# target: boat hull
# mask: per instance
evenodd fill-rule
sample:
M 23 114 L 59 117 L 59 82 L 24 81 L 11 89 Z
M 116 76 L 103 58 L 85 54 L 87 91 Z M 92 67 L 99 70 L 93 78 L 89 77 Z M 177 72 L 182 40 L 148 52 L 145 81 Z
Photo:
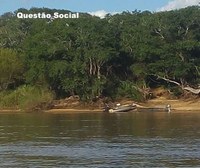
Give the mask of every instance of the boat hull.
M 140 112 L 169 112 L 172 110 L 168 108 L 137 108 L 137 111 Z
M 123 112 L 129 112 L 136 109 L 136 107 L 134 106 L 124 106 L 116 108 L 112 109 L 109 109 L 109 113 Z

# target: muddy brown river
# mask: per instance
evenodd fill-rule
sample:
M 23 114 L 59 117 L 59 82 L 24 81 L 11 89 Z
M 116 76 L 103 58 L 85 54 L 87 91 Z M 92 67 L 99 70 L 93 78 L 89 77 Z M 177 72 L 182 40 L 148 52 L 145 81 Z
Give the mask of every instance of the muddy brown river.
M 54 167 L 87 168 L 104 168 L 155 167 L 175 168 L 176 167 L 200 167 L 200 113 L 133 113 L 127 113 L 109 114 L 101 113 L 77 113 L 59 114 L 37 113 L 10 114 L 0 113 L 0 167 L 40 168 Z

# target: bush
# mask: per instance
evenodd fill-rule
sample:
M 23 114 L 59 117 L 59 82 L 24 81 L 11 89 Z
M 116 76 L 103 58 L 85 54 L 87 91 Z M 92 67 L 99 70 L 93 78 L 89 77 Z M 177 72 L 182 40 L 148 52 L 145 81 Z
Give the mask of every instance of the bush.
M 17 108 L 17 103 L 18 105 L 17 101 L 16 94 L 15 90 L 14 92 L 7 91 L 3 91 L 1 92 L 0 93 L 0 108 Z
M 144 98 L 141 92 L 140 92 L 134 87 L 134 83 L 127 81 L 123 81 L 125 82 L 121 82 L 119 89 L 118 87 L 117 96 L 121 98 L 123 97 L 126 98 L 131 98 L 135 100 L 136 101 L 143 101 L 144 99 Z
M 0 94 L 1 98 L 1 102 L 0 105 L 2 108 L 13 107 L 17 107 L 23 110 L 30 110 L 43 109 L 45 108 L 52 102 L 53 98 L 53 93 L 51 92 L 46 88 L 34 86 L 26 85 L 25 85 L 18 88 L 17 89 L 17 90 L 10 92 L 3 92 Z
M 173 94 L 175 97 L 179 97 L 183 95 L 183 90 L 179 87 L 172 87 L 170 90 Z

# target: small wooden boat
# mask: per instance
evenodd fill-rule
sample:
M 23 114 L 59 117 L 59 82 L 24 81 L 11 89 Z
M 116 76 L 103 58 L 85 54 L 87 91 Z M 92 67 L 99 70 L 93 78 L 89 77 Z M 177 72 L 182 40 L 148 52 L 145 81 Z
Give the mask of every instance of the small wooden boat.
M 166 112 L 170 113 L 171 111 L 171 105 L 167 104 L 169 105 L 167 105 L 164 107 L 137 107 L 137 111 L 140 112 Z
M 136 109 L 136 105 L 132 104 L 130 105 L 117 105 L 116 107 L 112 108 L 111 108 L 108 106 L 107 105 L 104 109 L 105 112 L 113 113 L 120 112 L 129 112 Z

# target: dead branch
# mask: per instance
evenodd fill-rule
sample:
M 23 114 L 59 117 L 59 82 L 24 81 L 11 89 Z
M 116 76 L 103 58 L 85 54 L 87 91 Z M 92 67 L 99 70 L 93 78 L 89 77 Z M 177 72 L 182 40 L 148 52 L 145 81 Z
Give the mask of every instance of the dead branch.
M 153 75 L 155 76 L 159 79 L 160 79 L 164 80 L 170 83 L 173 83 L 181 87 L 182 88 L 181 84 L 173 80 L 168 79 L 164 77 L 162 77 L 158 75 Z
M 161 79 L 174 84 L 178 85 L 182 90 L 186 90 L 194 94 L 200 94 L 200 88 L 196 89 L 189 86 L 185 86 L 187 87 L 183 86 L 183 82 L 181 82 L 181 84 L 173 80 L 168 79 L 164 77 L 162 77 L 158 75 L 153 75 L 155 76 L 159 79 Z
M 188 91 L 194 94 L 200 94 L 200 89 L 195 89 L 191 87 L 187 86 L 188 87 L 184 87 L 183 89 Z
M 156 34 L 157 34 L 162 38 L 160 39 L 165 39 L 165 38 L 161 33 L 161 29 L 156 29 L 154 30 Z

